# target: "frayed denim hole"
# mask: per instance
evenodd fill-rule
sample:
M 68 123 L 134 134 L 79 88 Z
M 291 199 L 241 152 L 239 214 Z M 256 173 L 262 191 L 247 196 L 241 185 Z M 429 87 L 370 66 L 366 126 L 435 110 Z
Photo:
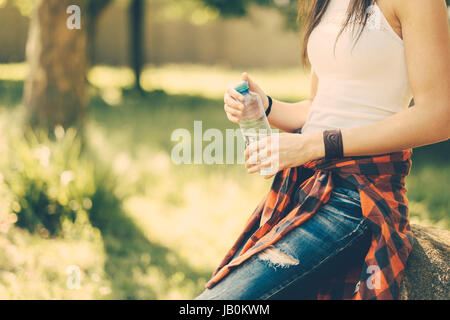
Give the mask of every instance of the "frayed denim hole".
M 267 262 L 269 266 L 275 269 L 279 267 L 283 268 L 287 268 L 291 266 L 297 265 L 299 264 L 299 260 L 273 246 L 270 246 L 258 254 L 258 259 Z

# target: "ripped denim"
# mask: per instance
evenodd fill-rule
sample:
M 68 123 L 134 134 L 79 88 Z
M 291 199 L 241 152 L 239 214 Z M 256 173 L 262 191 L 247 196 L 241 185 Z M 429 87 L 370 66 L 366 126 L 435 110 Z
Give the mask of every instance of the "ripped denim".
M 272 246 L 252 257 L 235 269 L 213 288 L 207 289 L 195 299 L 202 300 L 250 300 L 273 299 L 313 299 L 314 289 L 320 281 L 324 281 L 340 270 L 344 270 L 352 258 L 362 262 L 370 244 L 371 235 L 366 223 L 362 216 L 360 201 L 358 192 L 341 186 L 336 186 L 333 190 L 329 201 L 317 211 L 315 215 L 303 224 L 291 231 Z

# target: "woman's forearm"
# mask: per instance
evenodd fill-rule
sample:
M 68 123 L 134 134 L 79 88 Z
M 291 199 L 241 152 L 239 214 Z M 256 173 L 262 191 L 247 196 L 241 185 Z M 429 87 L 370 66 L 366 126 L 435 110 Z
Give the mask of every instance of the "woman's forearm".
M 356 128 L 343 131 L 344 151 L 344 156 L 371 155 L 375 155 L 399 151 L 431 144 L 443 141 L 449 139 L 449 111 L 442 107 L 440 113 L 437 109 L 431 112 L 425 108 L 415 106 L 393 116 L 378 123 L 360 128 Z
M 374 124 L 361 127 L 342 130 L 344 152 L 344 156 L 360 156 L 384 154 L 427 145 L 447 140 L 450 135 L 450 114 L 448 105 L 444 105 L 440 107 L 436 106 L 432 112 L 426 108 L 415 106 Z M 316 159 L 325 157 L 324 147 L 317 147 L 317 144 L 323 146 L 323 137 L 319 134 L 312 134 L 310 144 L 314 150 Z
M 286 132 L 292 132 L 302 127 L 306 121 L 312 101 L 310 100 L 306 100 L 295 103 L 288 103 L 280 101 L 273 100 L 272 110 L 271 111 L 268 118 L 270 124 L 279 129 Z

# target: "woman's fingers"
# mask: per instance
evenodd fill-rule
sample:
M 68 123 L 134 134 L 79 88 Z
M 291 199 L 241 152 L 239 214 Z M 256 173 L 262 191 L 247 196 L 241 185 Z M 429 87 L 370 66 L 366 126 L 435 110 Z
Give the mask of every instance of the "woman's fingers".
M 259 167 L 263 168 L 271 166 L 272 160 L 271 156 L 269 155 L 260 156 L 262 155 L 260 154 L 254 156 L 253 155 L 246 161 L 245 166 L 247 169 L 251 168 L 255 166 L 259 166 Z
M 247 72 L 244 72 L 241 76 L 242 80 L 244 80 L 248 82 L 250 90 L 254 90 L 259 88 L 258 87 L 253 81 L 250 77 Z
M 230 97 L 230 96 L 227 92 L 224 96 L 224 100 L 225 104 L 224 105 L 224 109 L 227 114 L 228 119 L 232 122 L 235 123 L 239 123 L 241 115 L 242 115 L 242 111 L 244 107 L 242 103 Z
M 234 116 L 229 113 L 226 113 L 227 115 L 228 120 L 234 123 L 239 123 L 240 121 L 240 119 L 238 117 Z
M 263 150 L 269 146 L 270 146 L 271 140 L 270 136 L 259 140 L 255 141 L 250 144 L 249 145 L 246 149 L 244 154 L 246 159 L 247 159 L 254 153 L 259 150 Z
M 244 155 L 245 159 L 249 159 L 250 155 L 251 155 L 258 150 L 258 143 L 256 142 L 252 142 L 254 143 L 250 143 L 245 150 Z
M 229 106 L 230 105 L 225 104 L 224 107 L 225 112 L 230 114 L 236 117 L 240 117 L 242 115 L 242 111 L 239 110 Z
M 244 104 L 239 101 L 235 100 L 235 99 L 230 97 L 229 94 L 225 94 L 224 99 L 225 104 L 232 108 L 236 109 L 237 110 L 242 111 L 244 108 Z
M 241 76 L 242 80 L 246 80 L 248 83 L 250 91 L 252 91 L 258 93 L 263 100 L 264 106 L 266 109 L 268 105 L 268 100 L 267 96 L 264 91 L 260 88 L 258 84 L 252 80 L 252 78 L 247 74 L 249 73 L 244 72 Z
M 248 164 L 248 168 L 249 167 L 253 165 L 258 163 L 261 159 L 266 159 L 271 157 L 272 153 L 270 149 L 265 148 L 257 152 L 252 153 L 246 162 L 246 168 Z
M 265 178 L 270 179 L 278 170 L 278 153 L 277 149 L 273 149 L 271 137 L 267 137 L 258 141 L 252 142 L 247 148 L 245 152 L 245 157 L 247 160 L 245 164 L 249 174 L 252 174 L 258 172 L 262 169 L 271 167 L 275 170 L 269 175 Z
M 235 90 L 235 86 L 231 85 L 227 90 L 224 96 L 224 109 L 226 113 L 229 120 L 234 123 L 240 123 L 240 118 L 244 109 L 244 104 L 245 100 L 244 96 Z
M 269 157 L 259 164 L 254 165 L 248 168 L 248 173 L 251 174 L 259 172 L 261 169 L 268 168 L 272 166 L 272 161 Z
M 230 86 L 227 90 L 227 92 L 226 92 L 229 96 L 230 97 L 234 99 L 243 103 L 245 100 L 244 96 L 235 90 L 233 86 Z

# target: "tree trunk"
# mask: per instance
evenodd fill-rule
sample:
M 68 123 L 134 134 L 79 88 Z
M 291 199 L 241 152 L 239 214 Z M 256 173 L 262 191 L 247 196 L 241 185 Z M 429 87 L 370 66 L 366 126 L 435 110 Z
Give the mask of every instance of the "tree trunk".
M 85 78 L 87 65 L 86 60 L 86 28 L 82 22 L 81 29 L 69 29 L 66 24 L 70 14 L 65 12 L 70 5 L 77 5 L 82 9 L 81 18 L 84 23 L 84 0 L 36 0 L 34 11 L 31 20 L 26 51 L 27 60 L 29 65 L 29 74 L 25 87 L 25 103 L 28 109 L 29 122 L 34 127 L 43 127 L 51 130 L 58 124 L 64 127 L 81 126 L 85 114 L 86 98 L 85 85 Z
M 95 45 L 95 41 L 98 21 L 102 12 L 103 12 L 112 1 L 110 0 L 86 0 L 88 1 L 86 9 L 87 18 L 86 22 L 87 38 L 87 42 L 88 62 L 90 66 L 96 62 Z
M 134 72 L 135 77 L 136 87 L 142 94 L 143 91 L 140 81 L 143 64 L 143 36 L 144 14 L 144 4 L 143 0 L 132 0 L 130 7 L 130 50 L 131 66 Z

